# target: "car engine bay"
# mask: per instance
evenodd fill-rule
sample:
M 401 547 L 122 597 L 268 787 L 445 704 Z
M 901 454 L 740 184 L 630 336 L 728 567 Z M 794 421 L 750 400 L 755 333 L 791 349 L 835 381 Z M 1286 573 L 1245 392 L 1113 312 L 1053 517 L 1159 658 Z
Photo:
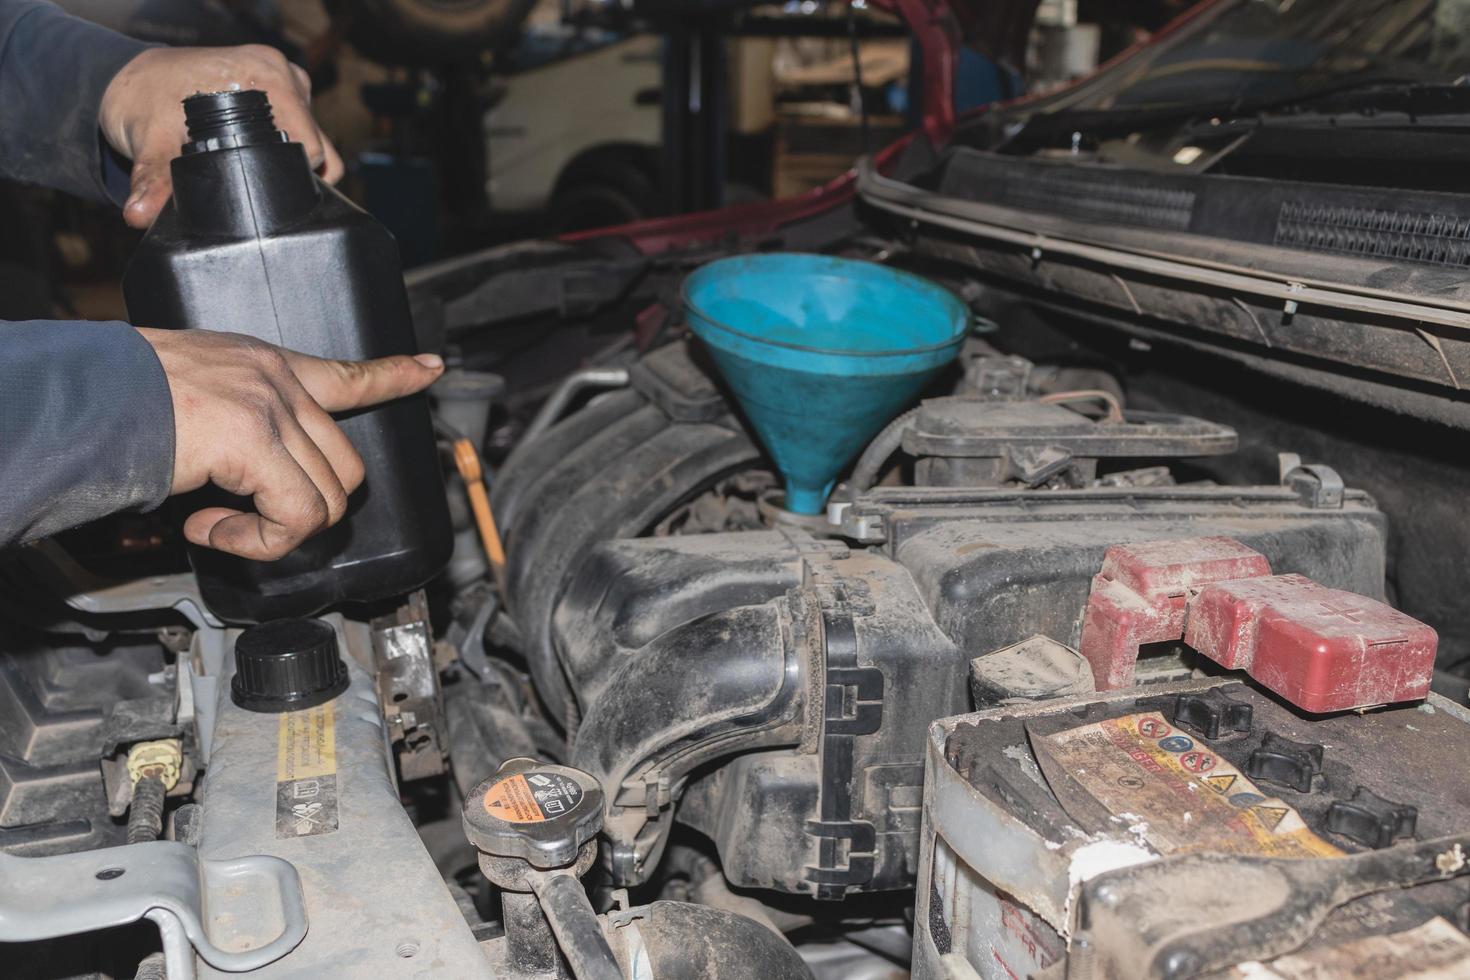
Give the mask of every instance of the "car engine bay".
M 1470 662 L 1461 610 L 1466 582 L 1463 277 L 1398 242 L 1345 254 L 1262 229 L 1243 205 L 1347 227 L 1364 204 L 1338 185 L 1270 181 L 1279 200 L 1252 199 L 1251 176 L 1111 176 L 1102 164 L 1022 158 L 985 145 L 989 123 L 938 153 L 919 137 L 884 167 L 866 164 L 849 201 L 769 231 L 643 246 L 615 235 L 504 247 L 411 272 L 407 291 L 421 348 L 447 351 L 452 369 L 430 394 L 455 545 L 445 571 L 411 594 L 256 624 L 218 617 L 158 522 L 143 514 L 19 550 L 0 565 L 0 939 L 7 973 L 46 976 L 407 976 L 716 978 L 1457 976 L 1470 969 L 1466 878 Z M 782 323 L 826 316 L 870 348 L 795 343 L 719 291 L 733 278 L 739 297 Z M 1378 189 L 1374 208 L 1460 217 L 1447 191 Z M 952 331 L 940 344 L 916 332 L 931 307 Z M 410 472 L 417 494 L 442 476 Z

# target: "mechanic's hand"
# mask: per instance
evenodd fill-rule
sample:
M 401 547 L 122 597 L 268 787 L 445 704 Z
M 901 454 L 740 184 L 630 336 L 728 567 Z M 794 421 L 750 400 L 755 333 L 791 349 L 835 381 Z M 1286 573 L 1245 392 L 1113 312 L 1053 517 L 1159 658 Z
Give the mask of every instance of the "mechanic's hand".
M 185 537 L 192 543 L 256 560 L 273 560 L 284 556 L 309 536 L 339 521 L 345 512 L 348 495 L 362 482 L 365 468 L 359 455 L 327 412 L 346 411 L 401 397 L 424 389 L 440 376 L 444 366 L 438 355 L 396 356 L 361 362 L 326 360 L 283 349 L 238 334 L 137 328 L 155 349 L 168 379 L 174 411 L 175 453 L 171 494 L 193 490 L 211 482 L 230 493 L 252 497 L 257 514 L 214 506 L 191 514 L 184 524 Z
M 153 48 L 140 53 L 117 73 L 104 93 L 99 110 L 99 125 L 110 146 L 133 161 L 130 195 L 124 206 L 124 220 L 134 228 L 148 228 L 171 194 L 170 163 L 187 139 L 182 100 L 190 95 L 242 88 L 266 91 L 278 127 L 303 146 L 313 166 L 327 182 L 335 183 L 343 174 L 343 164 L 334 147 L 318 127 L 310 111 L 310 81 L 305 71 L 289 62 L 275 49 L 258 45 L 223 48 Z

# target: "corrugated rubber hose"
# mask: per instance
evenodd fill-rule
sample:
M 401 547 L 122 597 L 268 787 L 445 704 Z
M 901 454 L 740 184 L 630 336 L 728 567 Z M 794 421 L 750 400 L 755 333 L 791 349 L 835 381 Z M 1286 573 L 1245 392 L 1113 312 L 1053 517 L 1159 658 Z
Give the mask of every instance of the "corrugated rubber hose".
M 157 841 L 162 835 L 164 803 L 166 791 L 163 781 L 157 776 L 145 775 L 135 783 L 132 802 L 129 811 L 127 838 L 129 844 Z

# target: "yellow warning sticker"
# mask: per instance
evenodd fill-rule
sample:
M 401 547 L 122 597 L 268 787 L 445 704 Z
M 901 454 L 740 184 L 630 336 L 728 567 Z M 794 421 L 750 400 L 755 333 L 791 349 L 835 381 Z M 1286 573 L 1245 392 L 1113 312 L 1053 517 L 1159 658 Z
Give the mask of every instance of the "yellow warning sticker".
M 309 837 L 333 832 L 339 828 L 339 804 L 333 704 L 329 703 L 308 709 L 283 713 L 279 717 L 276 795 L 276 835 L 282 839 Z
M 1035 739 L 1036 750 L 1046 755 L 1104 808 L 1127 823 L 1162 854 L 1208 851 L 1290 858 L 1338 856 L 1343 852 L 1310 830 L 1294 807 L 1262 792 L 1248 777 L 1185 731 L 1175 728 L 1158 712 L 1146 712 L 1103 721 Z
M 333 706 L 330 702 L 308 709 L 279 714 L 277 782 L 336 774 L 334 718 Z

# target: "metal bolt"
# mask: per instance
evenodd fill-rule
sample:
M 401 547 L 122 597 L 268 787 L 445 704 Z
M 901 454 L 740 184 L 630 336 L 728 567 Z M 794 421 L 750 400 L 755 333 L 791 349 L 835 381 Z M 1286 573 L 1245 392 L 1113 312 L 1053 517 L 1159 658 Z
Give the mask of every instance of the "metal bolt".
M 1073 938 L 1067 957 L 1064 976 L 1065 980 L 1094 980 L 1096 973 L 1096 951 L 1090 941 L 1084 937 L 1078 936 Z

